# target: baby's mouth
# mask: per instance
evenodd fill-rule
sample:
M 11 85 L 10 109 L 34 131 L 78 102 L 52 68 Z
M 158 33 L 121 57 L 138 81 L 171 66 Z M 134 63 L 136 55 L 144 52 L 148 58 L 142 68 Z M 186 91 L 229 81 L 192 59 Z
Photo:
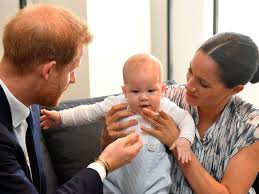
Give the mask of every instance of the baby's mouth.
M 151 106 L 149 105 L 140 105 L 140 108 L 143 108 L 141 109 L 146 108 L 151 108 Z

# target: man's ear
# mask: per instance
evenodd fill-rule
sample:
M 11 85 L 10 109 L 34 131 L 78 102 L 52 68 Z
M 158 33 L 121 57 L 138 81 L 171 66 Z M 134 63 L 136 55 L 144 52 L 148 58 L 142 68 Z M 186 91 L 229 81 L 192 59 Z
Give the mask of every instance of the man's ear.
M 244 85 L 238 85 L 232 88 L 233 94 L 234 95 L 240 92 L 244 89 Z
M 56 65 L 56 61 L 51 61 L 49 62 L 44 64 L 42 68 L 41 73 L 44 79 L 48 80 L 49 78 L 50 73 L 51 73 Z
M 122 86 L 121 86 L 124 96 L 127 98 L 126 86 L 124 85 Z

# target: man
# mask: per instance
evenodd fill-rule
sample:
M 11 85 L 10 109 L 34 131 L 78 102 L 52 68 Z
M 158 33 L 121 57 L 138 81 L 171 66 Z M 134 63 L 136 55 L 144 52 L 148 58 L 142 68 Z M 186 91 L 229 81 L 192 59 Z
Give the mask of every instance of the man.
M 79 65 L 80 60 L 83 53 L 83 46 L 91 41 L 91 37 L 86 25 L 68 11 L 59 7 L 48 5 L 38 5 L 25 8 L 9 21 L 5 27 L 3 38 L 4 53 L 0 65 L 0 180 L 0 193 L 8 194 L 25 193 L 27 194 L 46 193 L 46 185 L 39 148 L 39 139 L 37 139 L 38 130 L 36 130 L 39 125 L 30 113 L 30 111 L 38 108 L 31 104 L 38 104 L 46 106 L 57 106 L 62 94 L 70 84 L 75 82 L 75 70 Z M 107 172 L 116 169 L 132 160 L 136 155 L 142 146 L 142 142 L 137 134 L 133 133 L 125 137 L 119 139 L 107 147 L 100 156 L 98 160 L 79 172 L 78 174 L 58 189 L 55 193 L 90 193 L 95 194 L 102 193 L 102 181 L 106 176 Z

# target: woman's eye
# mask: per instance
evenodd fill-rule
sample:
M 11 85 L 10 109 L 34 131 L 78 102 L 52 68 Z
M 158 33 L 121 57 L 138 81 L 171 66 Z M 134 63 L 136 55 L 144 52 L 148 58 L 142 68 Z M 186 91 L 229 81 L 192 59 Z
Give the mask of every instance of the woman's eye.
M 204 88 L 208 88 L 209 87 L 208 84 L 202 83 L 201 81 L 200 85 Z

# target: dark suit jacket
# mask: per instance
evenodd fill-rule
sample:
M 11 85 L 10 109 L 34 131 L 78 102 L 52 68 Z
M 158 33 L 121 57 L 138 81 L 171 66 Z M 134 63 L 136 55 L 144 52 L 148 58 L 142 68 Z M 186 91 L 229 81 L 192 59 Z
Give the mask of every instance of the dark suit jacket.
M 1 86 L 0 87 L 0 194 L 22 194 L 20 193 L 29 194 L 45 194 L 47 189 L 46 186 L 45 174 L 43 168 L 40 147 L 40 143 L 39 132 L 40 128 L 39 123 L 39 105 L 32 105 L 32 113 L 27 120 L 29 126 L 26 135 L 26 143 L 29 156 L 32 175 L 31 177 L 26 161 L 23 150 L 17 140 L 12 127 L 12 118 L 9 104 L 5 94 Z M 70 193 L 95 194 L 102 193 L 102 182 L 97 172 L 91 169 L 85 168 L 74 177 L 58 189 L 55 193 L 60 194 Z

